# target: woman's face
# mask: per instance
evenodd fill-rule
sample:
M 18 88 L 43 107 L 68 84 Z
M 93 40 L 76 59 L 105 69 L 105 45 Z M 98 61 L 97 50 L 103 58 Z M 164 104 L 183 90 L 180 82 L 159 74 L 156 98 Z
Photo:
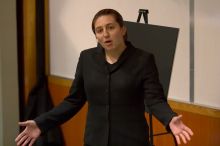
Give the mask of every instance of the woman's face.
M 98 42 L 105 50 L 109 51 L 117 49 L 122 49 L 120 48 L 125 47 L 124 36 L 126 33 L 126 31 L 125 27 L 121 27 L 116 21 L 114 17 L 115 16 L 109 15 L 105 15 L 98 17 L 96 21 L 94 27 L 95 25 L 95 35 Z

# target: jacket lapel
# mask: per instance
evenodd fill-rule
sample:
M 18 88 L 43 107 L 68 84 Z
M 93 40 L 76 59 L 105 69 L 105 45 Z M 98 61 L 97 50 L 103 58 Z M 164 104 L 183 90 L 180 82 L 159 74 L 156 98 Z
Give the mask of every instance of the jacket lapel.
M 114 72 L 118 69 L 119 69 L 122 64 L 128 59 L 129 59 L 129 55 L 130 57 L 133 53 L 135 49 L 131 43 L 130 42 L 126 42 L 126 46 L 127 46 L 123 53 L 121 55 L 116 63 L 110 71 L 108 70 L 107 63 L 105 57 L 104 48 L 100 47 L 102 46 L 98 44 L 96 48 L 96 50 L 94 56 L 95 62 L 98 66 L 99 69 L 103 72 L 107 74 L 110 72 L 110 73 Z
M 95 53 L 93 57 L 97 66 L 99 70 L 107 74 L 108 73 L 108 69 L 106 63 L 105 57 L 104 50 L 100 45 L 96 45 L 98 46 L 95 48 Z
M 135 49 L 130 42 L 126 42 L 126 46 L 127 46 L 123 53 L 121 54 L 118 60 L 115 65 L 115 67 L 114 65 L 111 71 L 112 72 L 114 72 L 118 70 L 123 64 L 124 62 L 125 64 L 126 60 L 130 58 L 130 57 L 133 53 Z

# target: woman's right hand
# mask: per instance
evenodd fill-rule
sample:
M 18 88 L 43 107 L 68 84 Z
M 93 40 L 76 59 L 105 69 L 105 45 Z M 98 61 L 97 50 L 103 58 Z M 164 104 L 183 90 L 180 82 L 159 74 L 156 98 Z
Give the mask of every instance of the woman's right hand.
M 20 127 L 21 126 L 23 126 L 26 128 L 16 137 L 15 141 L 17 145 L 18 146 L 24 146 L 29 145 L 27 146 L 32 146 L 33 144 L 40 135 L 41 133 L 41 131 L 34 120 L 30 120 L 23 122 L 19 122 Z

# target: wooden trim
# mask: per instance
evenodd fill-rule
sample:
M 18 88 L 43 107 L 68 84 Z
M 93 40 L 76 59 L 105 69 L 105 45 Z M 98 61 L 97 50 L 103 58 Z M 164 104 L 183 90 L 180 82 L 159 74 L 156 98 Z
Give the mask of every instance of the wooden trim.
M 194 103 L 185 103 L 177 101 L 171 100 L 167 101 L 169 102 L 170 106 L 174 109 L 188 112 L 198 114 L 212 117 L 216 118 L 220 118 L 220 110 L 207 107 L 193 104 Z M 50 75 L 49 77 L 48 75 L 48 80 L 49 84 L 54 84 L 63 86 L 70 87 L 72 83 L 72 79 L 69 79 L 61 77 Z
M 50 55 L 49 57 L 50 52 L 49 37 L 49 0 L 45 0 L 44 2 L 45 18 L 45 74 L 48 75 L 49 75 L 50 71 L 50 63 L 49 59 L 50 61 Z
M 24 0 L 23 5 L 23 31 L 24 37 L 23 35 L 24 53 L 24 63 L 23 61 L 24 67 L 24 89 L 25 103 L 27 103 L 28 93 L 29 95 L 29 93 L 36 83 L 36 5 L 35 0 Z
M 171 100 L 168 101 L 170 105 L 173 109 L 175 109 L 188 112 L 202 115 L 207 116 L 213 117 L 216 118 L 220 118 L 220 110 L 218 109 L 216 109 L 212 108 L 199 105 L 198 105 L 191 103 L 185 103 L 177 101 Z
M 53 75 L 49 75 L 48 78 L 49 85 L 50 83 L 63 86 L 70 87 L 72 83 L 73 80 L 71 79 L 66 78 L 62 77 L 55 76 Z

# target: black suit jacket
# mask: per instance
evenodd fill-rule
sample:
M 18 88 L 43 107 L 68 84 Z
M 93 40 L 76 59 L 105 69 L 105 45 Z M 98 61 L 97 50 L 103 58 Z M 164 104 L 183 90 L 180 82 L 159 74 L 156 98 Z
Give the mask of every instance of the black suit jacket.
M 176 115 L 171 109 L 167 102 L 166 98 L 164 97 L 163 90 L 158 78 L 158 74 L 153 55 L 135 47 L 131 43 L 126 42 L 127 47 L 118 60 L 110 70 L 105 60 L 104 49 L 100 46 L 82 51 L 79 60 L 76 71 L 74 82 L 71 88 L 69 96 L 66 97 L 62 103 L 51 111 L 35 119 L 37 124 L 43 132 L 44 132 L 53 127 L 64 122 L 72 117 L 79 111 L 86 101 L 88 101 L 88 110 L 84 141 L 86 145 L 97 146 L 146 146 L 148 143 L 148 126 L 144 114 L 145 108 L 144 101 L 155 116 L 166 126 L 174 115 Z

